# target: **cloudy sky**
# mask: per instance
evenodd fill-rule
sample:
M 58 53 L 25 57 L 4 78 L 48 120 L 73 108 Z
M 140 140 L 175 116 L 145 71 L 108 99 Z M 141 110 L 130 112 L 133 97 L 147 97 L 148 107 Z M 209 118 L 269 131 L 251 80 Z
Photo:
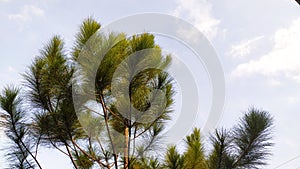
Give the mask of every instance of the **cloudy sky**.
M 38 53 L 40 48 L 54 35 L 60 34 L 64 39 L 69 50 L 74 41 L 74 36 L 82 20 L 90 16 L 96 18 L 102 25 L 106 25 L 122 17 L 145 12 L 154 12 L 168 14 L 182 18 L 196 26 L 208 38 L 218 54 L 223 67 L 226 81 L 226 102 L 219 126 L 231 127 L 249 106 L 254 106 L 269 111 L 275 118 L 275 145 L 268 169 L 282 168 L 287 169 L 295 169 L 300 167 L 300 158 L 294 158 L 300 156 L 300 134 L 300 126 L 299 122 L 300 116 L 300 53 L 299 49 L 300 39 L 300 6 L 292 0 L 251 0 L 212 0 L 208 1 L 202 0 L 156 0 L 150 1 L 132 0 L 120 1 L 112 0 L 94 1 L 90 0 L 77 2 L 69 0 L 46 0 L 42 1 L 34 0 L 23 1 L 19 0 L 0 0 L 0 18 L 1 22 L 0 29 L 0 87 L 10 84 L 20 84 L 20 73 L 24 72 L 27 66 Z M 40 158 L 47 159 L 46 169 L 59 168 L 68 168 L 64 164 L 64 157 L 51 151 L 45 151 Z M 0 152 L 0 168 L 4 167 L 5 160 L 3 158 L 4 154 Z M 0 144 L 5 140 L 2 133 Z

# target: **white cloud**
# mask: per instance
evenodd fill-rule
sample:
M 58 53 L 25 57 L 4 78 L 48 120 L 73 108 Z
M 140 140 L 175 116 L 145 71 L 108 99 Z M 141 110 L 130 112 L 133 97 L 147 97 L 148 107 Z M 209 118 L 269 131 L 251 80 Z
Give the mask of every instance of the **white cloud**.
M 238 76 L 248 75 L 259 74 L 270 77 L 274 77 L 282 75 L 290 79 L 295 80 L 300 83 L 300 54 L 299 50 L 300 38 L 300 18 L 296 19 L 290 26 L 291 27 L 280 29 L 275 33 L 274 38 L 274 45 L 271 51 L 265 55 L 256 60 L 252 60 L 246 63 L 241 64 L 237 66 L 237 68 L 233 71 L 233 75 Z
M 277 80 L 272 78 L 272 79 L 269 80 L 269 84 L 272 86 L 282 86 L 283 82 L 282 84 L 282 81 Z
M 3 67 L 3 69 L 0 69 L 0 79 L 3 79 L 0 82 L 0 88 L 1 90 L 4 86 L 13 82 L 14 83 L 16 83 L 17 79 L 19 79 L 20 74 L 18 73 L 19 71 L 15 68 L 11 66 L 7 66 L 9 67 Z
M 212 6 L 208 1 L 204 0 L 178 0 L 176 9 L 174 10 L 172 14 L 178 17 L 181 17 L 192 23 L 194 25 L 206 36 L 210 39 L 213 39 L 217 34 L 218 30 L 218 26 L 220 22 L 221 21 L 217 19 L 212 16 Z
M 227 54 L 235 58 L 240 58 L 248 55 L 251 54 L 252 50 L 253 50 L 257 47 L 256 45 L 258 41 L 264 38 L 264 36 L 259 36 L 246 40 L 244 40 L 240 42 L 237 44 L 231 46 L 231 49 L 229 53 Z
M 288 102 L 290 103 L 299 104 L 300 102 L 300 101 L 299 97 L 291 96 L 289 97 L 288 98 Z
M 9 73 L 14 73 L 18 71 L 14 68 L 15 67 L 10 66 L 9 65 L 7 69 Z
M 22 22 L 20 23 L 24 22 L 29 21 L 33 18 L 31 17 L 37 16 L 35 17 L 40 17 L 44 16 L 44 11 L 38 7 L 37 7 L 33 5 L 26 5 L 22 7 L 20 12 L 16 14 L 12 14 L 8 15 L 8 18 L 11 20 L 17 21 L 18 22 Z
M 0 140 L 6 139 L 5 138 L 5 136 L 4 131 L 0 130 Z

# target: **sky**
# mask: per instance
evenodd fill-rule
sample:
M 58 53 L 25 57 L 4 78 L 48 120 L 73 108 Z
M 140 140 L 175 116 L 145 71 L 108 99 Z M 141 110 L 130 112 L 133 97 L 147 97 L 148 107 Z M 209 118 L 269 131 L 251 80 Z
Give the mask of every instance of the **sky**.
M 66 0 L 62 1 L 56 0 L 45 0 L 41 1 L 35 0 L 0 0 L 0 89 L 9 84 L 21 84 L 21 75 L 41 49 L 53 35 L 59 35 L 65 40 L 66 48 L 70 49 L 73 44 L 75 35 L 81 22 L 90 15 L 96 18 L 103 26 L 123 17 L 146 12 L 151 12 L 167 14 L 182 18 L 197 27 L 210 41 L 217 52 L 224 71 L 226 87 L 226 102 L 218 126 L 232 127 L 249 107 L 254 106 L 270 112 L 275 118 L 273 155 L 265 169 L 273 169 L 277 168 L 292 169 L 300 168 L 300 158 L 294 158 L 300 156 L 299 136 L 300 126 L 299 122 L 300 116 L 300 54 L 299 50 L 300 38 L 300 6 L 292 0 L 251 0 L 212 0 L 208 1 L 202 0 L 155 0 L 151 1 L 131 0 L 121 1 L 111 0 L 95 1 L 97 0 L 76 1 Z M 42 164 L 46 169 L 59 168 L 67 169 L 66 160 L 62 155 L 49 150 L 44 150 L 39 158 L 44 159 Z M 4 167 L 5 161 L 3 152 L 0 152 L 0 168 Z M 4 143 L 3 132 L 0 136 L 0 148 Z M 201 116 L 197 125 L 201 127 Z M 161 46 L 171 46 L 168 44 L 161 44 Z M 172 52 L 172 45 L 168 50 Z M 173 53 L 177 53 L 173 46 Z M 166 42 L 162 38 L 161 43 Z

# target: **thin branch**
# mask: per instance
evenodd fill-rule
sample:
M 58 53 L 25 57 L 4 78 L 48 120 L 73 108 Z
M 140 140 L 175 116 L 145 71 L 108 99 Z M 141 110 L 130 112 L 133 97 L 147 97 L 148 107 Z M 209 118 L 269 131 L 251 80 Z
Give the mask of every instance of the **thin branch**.
M 101 159 L 97 159 L 92 156 L 84 150 L 72 139 L 71 140 L 73 144 L 74 145 L 84 154 L 92 160 L 97 162 L 97 163 L 103 167 L 107 167 L 107 165 L 106 165 L 99 160 Z
M 11 120 L 12 121 L 13 129 L 15 133 L 15 136 L 16 134 L 18 140 L 19 140 L 21 144 L 30 155 L 33 159 L 40 169 L 42 169 L 42 168 L 39 162 L 38 161 L 28 148 L 23 141 L 21 137 L 17 131 L 15 122 L 16 122 L 12 114 L 10 113 L 9 112 Z
M 65 146 L 68 153 L 69 158 L 70 158 L 72 163 L 75 168 L 75 169 L 79 169 L 78 168 L 74 160 L 70 151 L 67 143 L 65 141 Z
M 106 104 L 104 102 L 103 97 L 101 94 L 99 97 L 100 103 L 101 103 L 105 118 L 105 123 L 107 130 L 108 134 L 111 144 L 111 145 L 113 149 L 113 154 L 114 152 L 113 157 L 114 155 L 115 168 L 118 169 L 118 165 L 117 156 L 115 148 L 111 134 L 108 124 L 108 112 L 107 114 Z
M 65 152 L 54 144 L 52 141 L 50 141 L 51 145 L 62 153 L 66 155 L 67 156 L 69 156 L 69 154 Z
M 144 131 L 143 131 L 137 135 L 133 138 L 131 139 L 136 139 L 137 138 L 149 130 L 160 118 L 159 117 L 153 121 L 149 126 L 144 129 Z
M 89 110 L 98 115 L 99 115 L 104 118 L 104 115 L 99 113 L 96 111 L 92 109 L 91 109 L 88 107 L 84 105 L 83 107 Z
M 40 135 L 37 142 L 35 153 L 35 158 L 37 158 L 38 150 L 41 138 L 41 135 Z

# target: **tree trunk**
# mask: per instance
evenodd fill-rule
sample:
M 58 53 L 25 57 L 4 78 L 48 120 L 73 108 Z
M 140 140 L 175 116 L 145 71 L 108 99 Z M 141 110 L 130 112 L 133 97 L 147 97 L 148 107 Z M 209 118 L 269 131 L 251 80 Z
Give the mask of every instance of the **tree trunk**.
M 124 133 L 125 140 L 124 145 L 125 143 L 124 148 L 124 169 L 129 169 L 129 143 L 130 145 L 129 141 L 130 137 L 129 139 L 129 127 L 126 125 Z

